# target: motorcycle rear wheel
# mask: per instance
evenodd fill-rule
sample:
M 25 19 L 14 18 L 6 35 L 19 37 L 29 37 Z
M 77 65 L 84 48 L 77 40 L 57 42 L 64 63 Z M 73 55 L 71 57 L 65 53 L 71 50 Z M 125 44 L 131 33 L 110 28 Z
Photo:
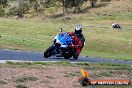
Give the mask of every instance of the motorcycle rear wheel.
M 78 55 L 76 54 L 73 55 L 74 60 L 76 60 L 78 57 Z
M 64 58 L 66 59 L 70 59 L 68 58 L 70 57 L 65 55 Z

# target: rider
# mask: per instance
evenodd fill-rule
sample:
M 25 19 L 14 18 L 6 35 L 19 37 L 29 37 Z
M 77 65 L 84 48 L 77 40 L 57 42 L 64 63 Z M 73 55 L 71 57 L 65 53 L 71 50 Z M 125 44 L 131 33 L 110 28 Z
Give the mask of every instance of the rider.
M 79 25 L 75 27 L 75 31 L 73 32 L 68 32 L 69 35 L 73 38 L 74 42 L 70 47 L 74 48 L 75 50 L 75 52 L 73 56 L 74 59 L 77 59 L 84 45 L 85 39 L 82 33 L 82 26 Z

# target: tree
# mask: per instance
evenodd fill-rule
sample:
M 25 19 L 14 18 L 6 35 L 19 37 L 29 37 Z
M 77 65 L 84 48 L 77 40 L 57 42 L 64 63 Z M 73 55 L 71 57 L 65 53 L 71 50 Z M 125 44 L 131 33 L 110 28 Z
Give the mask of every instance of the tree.
M 80 8 L 84 2 L 88 1 L 86 0 L 63 0 L 63 12 L 69 13 L 68 9 L 72 9 L 74 6 L 74 10 L 72 11 L 76 12 L 76 13 L 81 11 Z
M 94 8 L 95 6 L 95 2 L 99 1 L 97 0 L 90 0 L 91 2 L 91 7 Z
M 48 8 L 54 6 L 54 2 L 58 1 L 56 0 L 29 0 L 29 1 L 32 5 L 36 12 L 40 11 L 40 9 Z
M 7 6 L 8 4 L 7 5 L 7 0 L 0 0 L 0 5 L 4 7 L 3 8 Z
M 18 3 L 18 5 L 10 7 L 8 14 L 9 16 L 14 15 L 19 17 L 17 18 L 21 18 L 24 17 L 24 14 L 28 13 L 29 8 L 30 10 L 29 6 L 30 8 L 29 4 L 27 0 L 19 0 Z
M 0 16 L 4 16 L 5 14 L 5 9 L 8 5 L 7 0 L 0 0 Z

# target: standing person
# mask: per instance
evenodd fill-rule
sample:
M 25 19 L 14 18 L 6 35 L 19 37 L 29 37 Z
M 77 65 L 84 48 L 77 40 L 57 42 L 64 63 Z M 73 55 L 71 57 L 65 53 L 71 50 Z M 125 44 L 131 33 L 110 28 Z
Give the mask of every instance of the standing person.
M 73 38 L 74 42 L 70 47 L 74 48 L 75 52 L 73 55 L 73 58 L 76 59 L 77 59 L 84 45 L 85 39 L 82 33 L 82 26 L 79 25 L 75 27 L 75 31 L 73 32 L 68 32 L 69 35 Z

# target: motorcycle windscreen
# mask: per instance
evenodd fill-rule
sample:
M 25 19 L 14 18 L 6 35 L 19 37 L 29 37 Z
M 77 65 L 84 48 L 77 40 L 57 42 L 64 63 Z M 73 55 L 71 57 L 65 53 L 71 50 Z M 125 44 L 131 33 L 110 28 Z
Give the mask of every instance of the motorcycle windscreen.
M 56 38 L 60 41 L 61 44 L 66 45 L 71 45 L 69 44 L 73 43 L 73 38 L 72 40 L 71 36 L 68 35 L 70 34 L 64 33 L 62 34 L 58 34 L 60 35 Z

